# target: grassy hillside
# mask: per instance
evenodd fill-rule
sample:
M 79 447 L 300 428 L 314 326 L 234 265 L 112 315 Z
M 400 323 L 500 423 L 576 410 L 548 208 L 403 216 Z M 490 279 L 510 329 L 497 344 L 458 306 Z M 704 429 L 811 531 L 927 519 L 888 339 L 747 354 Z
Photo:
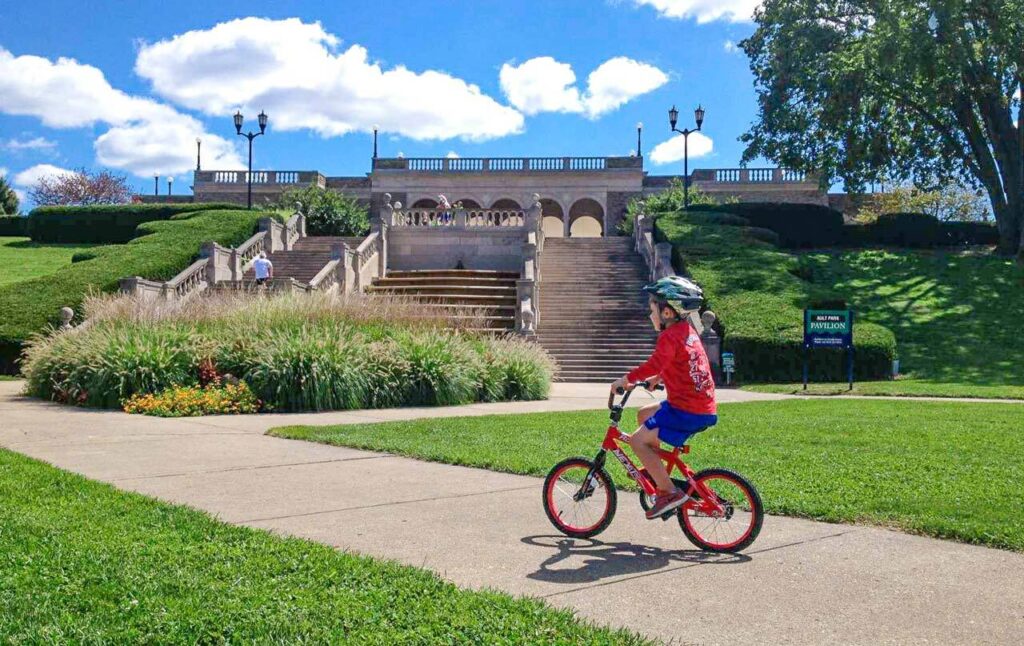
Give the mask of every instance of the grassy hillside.
M 806 306 L 833 306 L 843 298 L 826 285 L 810 283 L 800 278 L 797 257 L 778 249 L 771 241 L 778 238 L 769 230 L 740 226 L 744 220 L 719 214 L 687 212 L 662 215 L 657 221 L 658 237 L 673 244 L 675 267 L 691 274 L 704 289 L 710 306 L 720 318 L 725 336 L 724 348 L 735 353 L 738 381 L 793 381 L 801 379 L 803 318 L 802 311 Z M 855 343 L 857 350 L 856 370 L 859 379 L 882 379 L 890 372 L 896 346 L 892 332 L 877 323 L 863 321 L 856 324 Z M 817 380 L 841 380 L 844 375 L 844 358 L 836 351 L 816 350 L 811 356 L 811 376 Z
M 97 245 L 85 244 L 44 244 L 32 242 L 28 237 L 0 237 L 0 267 L 4 268 L 0 274 L 0 286 L 54 273 L 60 269 L 71 264 L 71 258 L 75 253 L 91 249 Z

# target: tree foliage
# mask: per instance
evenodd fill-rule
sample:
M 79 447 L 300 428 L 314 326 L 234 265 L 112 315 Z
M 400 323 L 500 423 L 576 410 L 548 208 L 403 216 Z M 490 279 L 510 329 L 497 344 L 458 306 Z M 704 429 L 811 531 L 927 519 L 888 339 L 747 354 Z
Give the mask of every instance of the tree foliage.
M 13 189 L 7 182 L 6 176 L 0 174 L 0 215 L 15 215 L 19 213 L 19 200 Z
M 314 236 L 355 236 L 366 235 L 369 231 L 368 209 L 352 197 L 335 191 L 322 189 L 313 185 L 301 188 L 294 188 L 284 192 L 278 202 L 278 208 L 293 212 L 297 203 L 301 205 L 299 209 L 306 217 L 307 234 Z
M 742 45 L 752 64 L 759 104 L 759 119 L 742 139 L 746 142 L 745 161 L 764 156 L 787 166 L 822 172 L 824 182 L 843 179 L 849 191 L 858 191 L 868 183 L 891 179 L 900 182 L 951 181 L 985 189 L 999 227 L 1001 252 L 1024 254 L 1024 115 L 1020 110 L 1020 92 L 1024 84 L 1024 0 L 767 0 L 755 15 L 758 28 Z
M 661 214 L 677 212 L 684 208 L 684 186 L 682 180 L 678 178 L 673 178 L 667 189 L 641 198 L 634 198 L 627 204 L 626 215 L 619 227 L 620 231 L 626 235 L 632 235 L 636 217 L 639 212 L 656 218 Z M 703 205 L 714 205 L 722 203 L 732 203 L 737 201 L 735 197 L 728 196 L 719 198 L 706 193 L 691 183 L 689 190 L 689 203 L 691 207 Z
M 83 168 L 70 173 L 41 177 L 29 191 L 29 197 L 38 206 L 82 206 L 112 204 L 124 204 L 130 202 L 132 193 L 125 176 L 106 171 L 93 172 Z
M 932 190 L 924 190 L 912 185 L 883 184 L 883 190 L 879 193 L 869 195 L 855 217 L 860 223 L 870 223 L 876 221 L 880 215 L 890 213 L 921 213 L 930 215 L 943 222 L 991 222 L 989 204 L 983 191 L 969 189 L 955 183 L 948 183 Z

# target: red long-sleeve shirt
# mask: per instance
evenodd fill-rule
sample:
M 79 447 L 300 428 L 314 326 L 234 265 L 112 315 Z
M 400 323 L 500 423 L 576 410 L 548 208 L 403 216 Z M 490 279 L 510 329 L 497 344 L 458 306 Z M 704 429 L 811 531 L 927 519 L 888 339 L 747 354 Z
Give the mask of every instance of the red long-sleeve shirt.
M 628 373 L 627 378 L 630 382 L 638 382 L 657 375 L 661 376 L 665 385 L 669 404 L 675 408 L 695 414 L 716 414 L 715 389 L 708 358 L 699 336 L 687 320 L 672 325 L 660 333 L 654 353 L 645 363 Z

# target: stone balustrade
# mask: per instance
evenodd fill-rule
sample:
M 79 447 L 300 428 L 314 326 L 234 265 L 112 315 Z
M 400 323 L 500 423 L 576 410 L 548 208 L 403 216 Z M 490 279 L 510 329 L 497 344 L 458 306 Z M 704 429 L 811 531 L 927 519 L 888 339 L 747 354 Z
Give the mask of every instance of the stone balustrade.
M 434 173 L 546 172 L 567 172 L 625 170 L 633 170 L 642 169 L 643 161 L 642 157 L 510 157 L 488 158 L 373 158 L 372 171 L 410 171 Z
M 702 169 L 694 170 L 690 175 L 692 183 L 735 184 L 809 184 L 816 185 L 819 179 L 817 175 L 798 170 L 779 168 L 729 168 L 725 169 Z
M 294 171 L 262 170 L 252 172 L 252 184 L 257 185 L 282 185 L 286 187 L 292 185 L 307 185 L 314 184 L 322 188 L 326 188 L 326 177 L 317 171 Z M 249 183 L 249 172 L 244 170 L 210 170 L 206 171 L 195 171 L 194 176 L 194 184 L 246 185 Z

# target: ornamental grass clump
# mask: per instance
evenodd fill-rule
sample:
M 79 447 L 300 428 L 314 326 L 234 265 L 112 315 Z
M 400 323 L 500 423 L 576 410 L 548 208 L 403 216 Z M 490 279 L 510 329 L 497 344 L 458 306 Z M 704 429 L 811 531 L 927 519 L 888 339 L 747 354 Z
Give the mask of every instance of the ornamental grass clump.
M 510 399 L 539 399 L 547 396 L 553 363 L 540 347 L 512 338 L 486 338 L 459 327 L 464 319 L 447 319 L 440 309 L 380 297 L 316 295 L 254 295 L 208 294 L 183 301 L 141 301 L 127 297 L 93 296 L 85 304 L 87 325 L 34 338 L 25 354 L 23 370 L 28 379 L 27 393 L 46 399 L 94 407 L 120 408 L 134 396 L 159 395 L 170 389 L 203 389 L 213 382 L 241 380 L 266 409 L 278 411 L 316 411 L 420 405 L 449 405 Z

